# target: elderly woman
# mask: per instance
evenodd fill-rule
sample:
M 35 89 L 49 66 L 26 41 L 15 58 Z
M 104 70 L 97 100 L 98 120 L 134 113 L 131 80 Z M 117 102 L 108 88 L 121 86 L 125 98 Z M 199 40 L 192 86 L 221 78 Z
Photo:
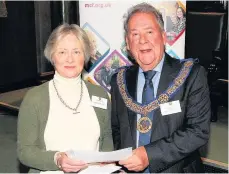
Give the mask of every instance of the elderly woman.
M 55 74 L 52 80 L 30 90 L 26 95 L 20 107 L 18 122 L 18 156 L 20 161 L 25 165 L 30 167 L 30 172 L 51 171 L 77 172 L 88 166 L 82 161 L 69 158 L 66 151 L 73 149 L 79 151 L 109 151 L 113 150 L 113 146 L 111 130 L 110 115 L 110 102 L 107 93 L 101 87 L 90 84 L 81 79 L 81 75 L 84 65 L 88 60 L 90 56 L 91 49 L 89 40 L 85 31 L 76 25 L 63 24 L 53 31 L 48 40 L 44 53 L 47 59 L 51 62 L 55 69 Z M 96 101 L 102 99 L 100 104 L 95 105 Z

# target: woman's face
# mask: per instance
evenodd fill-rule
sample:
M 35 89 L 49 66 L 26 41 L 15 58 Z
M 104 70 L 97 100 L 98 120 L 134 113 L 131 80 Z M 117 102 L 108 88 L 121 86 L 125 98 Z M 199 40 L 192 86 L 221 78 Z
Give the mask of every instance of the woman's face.
M 183 18 L 183 13 L 181 8 L 178 8 L 177 11 L 177 17 L 179 18 Z
M 84 64 L 84 53 L 83 48 L 80 42 L 74 34 L 68 34 L 57 43 L 54 54 L 53 53 L 52 59 L 55 68 L 58 73 L 62 76 L 66 78 L 72 78 L 76 77 L 82 72 Z

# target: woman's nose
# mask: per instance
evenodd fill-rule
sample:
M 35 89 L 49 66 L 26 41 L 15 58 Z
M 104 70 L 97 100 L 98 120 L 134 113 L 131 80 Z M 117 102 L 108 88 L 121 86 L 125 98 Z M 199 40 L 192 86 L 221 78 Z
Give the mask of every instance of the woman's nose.
M 70 52 L 67 57 L 67 62 L 73 62 L 73 56 Z

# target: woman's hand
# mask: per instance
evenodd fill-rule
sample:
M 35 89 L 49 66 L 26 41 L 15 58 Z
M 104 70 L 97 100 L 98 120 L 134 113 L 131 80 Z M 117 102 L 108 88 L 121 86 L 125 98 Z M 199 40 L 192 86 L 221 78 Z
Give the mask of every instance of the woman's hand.
M 69 158 L 66 153 L 62 152 L 60 153 L 59 153 L 56 162 L 57 160 L 57 164 L 59 168 L 65 172 L 77 172 L 82 169 L 86 167 L 87 167 L 87 163 L 84 162 L 80 160 L 77 160 Z

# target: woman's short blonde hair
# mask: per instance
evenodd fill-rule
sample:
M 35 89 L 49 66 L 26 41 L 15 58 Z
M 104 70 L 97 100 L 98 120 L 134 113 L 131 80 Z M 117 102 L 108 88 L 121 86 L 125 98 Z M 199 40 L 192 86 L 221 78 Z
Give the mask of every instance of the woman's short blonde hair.
M 59 26 L 55 29 L 53 31 L 49 37 L 45 47 L 44 54 L 48 61 L 49 61 L 54 65 L 53 61 L 52 60 L 53 53 L 54 53 L 58 42 L 63 39 L 63 38 L 69 34 L 74 34 L 77 38 L 81 44 L 83 48 L 84 54 L 85 64 L 87 64 L 90 58 L 91 48 L 92 50 L 89 39 L 85 31 L 77 25 L 75 24 L 68 24 L 66 23 Z

